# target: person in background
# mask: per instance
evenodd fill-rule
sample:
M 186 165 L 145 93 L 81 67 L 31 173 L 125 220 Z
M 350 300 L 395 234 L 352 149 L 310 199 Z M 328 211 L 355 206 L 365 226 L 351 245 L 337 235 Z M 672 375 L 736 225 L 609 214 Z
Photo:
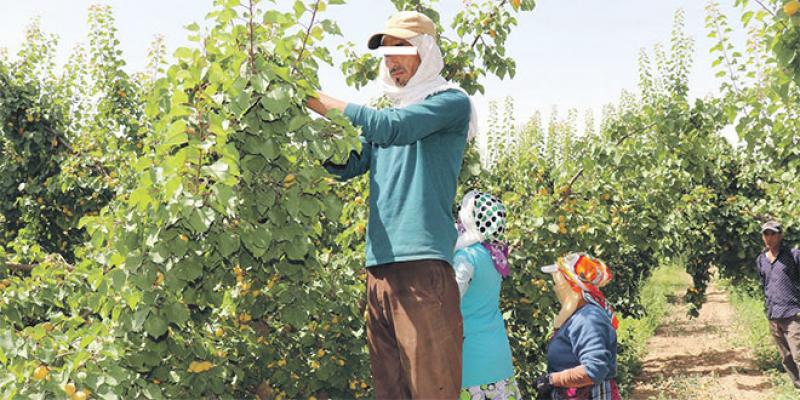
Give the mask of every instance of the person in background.
M 761 227 L 762 239 L 765 245 L 764 249 L 758 256 L 756 260 L 756 266 L 764 291 L 766 303 L 766 312 L 772 336 L 777 345 L 782 358 L 783 366 L 796 388 L 800 388 L 800 320 L 800 250 L 795 248 L 789 249 L 783 242 L 783 230 L 779 221 L 771 220 L 764 223 Z
M 612 279 L 612 274 L 604 263 L 583 253 L 573 253 L 558 259 L 556 264 L 541 268 L 543 272 L 551 274 L 557 298 L 561 304 L 561 309 L 555 320 L 555 331 L 547 349 L 547 373 L 540 376 L 535 383 L 539 399 L 566 400 L 620 400 L 620 393 L 615 379 L 617 362 L 617 320 L 600 289 Z
M 455 246 L 454 267 L 461 298 L 461 312 L 463 319 L 464 332 L 461 393 L 460 400 L 517 400 L 521 397 L 514 375 L 511 351 L 504 321 L 499 308 L 500 293 L 502 280 L 509 275 L 508 256 L 508 247 L 505 241 L 506 211 L 504 205 L 492 195 L 471 190 L 463 198 L 459 206 L 457 228 L 459 235 Z

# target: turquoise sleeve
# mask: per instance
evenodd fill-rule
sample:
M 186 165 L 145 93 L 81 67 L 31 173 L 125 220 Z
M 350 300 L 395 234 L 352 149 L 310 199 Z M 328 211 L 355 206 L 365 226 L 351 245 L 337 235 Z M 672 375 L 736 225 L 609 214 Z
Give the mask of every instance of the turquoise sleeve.
M 366 141 L 381 146 L 407 145 L 414 143 L 434 133 L 469 120 L 471 109 L 469 97 L 459 91 L 451 90 L 436 94 L 419 103 L 402 108 L 392 108 L 379 110 L 356 104 L 348 104 L 345 108 L 344 114 L 351 120 L 354 125 L 361 127 L 362 135 Z
M 365 142 L 362 137 L 362 149 L 360 154 L 354 150 L 351 152 L 347 161 L 344 165 L 340 165 L 327 162 L 323 164 L 327 171 L 337 176 L 338 180 L 345 181 L 363 174 L 367 172 L 370 168 L 372 148 L 370 144 Z

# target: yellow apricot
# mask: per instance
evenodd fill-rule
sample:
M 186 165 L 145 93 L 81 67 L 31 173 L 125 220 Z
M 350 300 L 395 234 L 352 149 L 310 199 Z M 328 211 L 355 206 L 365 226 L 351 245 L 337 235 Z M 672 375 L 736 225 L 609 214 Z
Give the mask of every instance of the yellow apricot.
M 45 365 L 39 365 L 34 371 L 33 377 L 37 380 L 42 380 L 46 379 L 49 373 L 49 368 Z
M 62 387 L 65 392 L 68 396 L 71 396 L 76 393 L 76 388 L 74 384 L 70 383 L 67 383 L 62 386 Z
M 290 173 L 291 174 L 286 175 L 283 181 L 283 186 L 284 188 L 288 188 L 292 186 L 295 182 L 296 181 L 296 177 L 295 175 Z
M 800 11 L 800 1 L 796 0 L 791 0 L 786 3 L 785 3 L 783 7 L 784 11 L 787 15 L 791 17 L 799 11 Z

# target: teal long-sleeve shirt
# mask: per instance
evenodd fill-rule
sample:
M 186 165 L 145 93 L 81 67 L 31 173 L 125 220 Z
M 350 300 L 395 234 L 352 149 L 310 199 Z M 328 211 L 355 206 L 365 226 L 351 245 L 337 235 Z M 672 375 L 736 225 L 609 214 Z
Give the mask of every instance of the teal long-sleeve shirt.
M 462 377 L 462 388 L 466 388 L 499 382 L 514 377 L 514 370 L 512 362 L 512 354 L 506 331 L 505 322 L 502 316 L 499 305 L 502 278 L 495 268 L 491 255 L 481 243 L 476 243 L 470 246 L 456 251 L 454 258 L 456 270 L 469 265 L 472 269 L 472 279 L 461 301 L 461 311 L 463 318 Z
M 449 90 L 431 95 L 423 101 L 406 107 L 378 110 L 356 104 L 347 104 L 344 113 L 354 125 L 361 128 L 362 153 L 353 152 L 344 166 L 328 166 L 328 170 L 344 180 L 369 172 L 370 196 L 370 209 L 366 243 L 367 267 L 391 263 L 427 259 L 440 259 L 452 264 L 453 249 L 457 235 L 452 214 L 452 207 L 466 143 L 471 110 L 468 96 L 458 90 Z

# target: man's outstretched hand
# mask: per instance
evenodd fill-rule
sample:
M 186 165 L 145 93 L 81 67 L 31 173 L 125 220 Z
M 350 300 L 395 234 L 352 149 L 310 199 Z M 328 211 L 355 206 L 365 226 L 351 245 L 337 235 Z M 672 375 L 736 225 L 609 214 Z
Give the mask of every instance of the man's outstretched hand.
M 308 107 L 320 115 L 325 116 L 329 110 L 334 109 L 344 112 L 345 107 L 347 103 L 329 96 L 321 92 L 317 92 L 315 97 L 310 97 L 305 101 Z

